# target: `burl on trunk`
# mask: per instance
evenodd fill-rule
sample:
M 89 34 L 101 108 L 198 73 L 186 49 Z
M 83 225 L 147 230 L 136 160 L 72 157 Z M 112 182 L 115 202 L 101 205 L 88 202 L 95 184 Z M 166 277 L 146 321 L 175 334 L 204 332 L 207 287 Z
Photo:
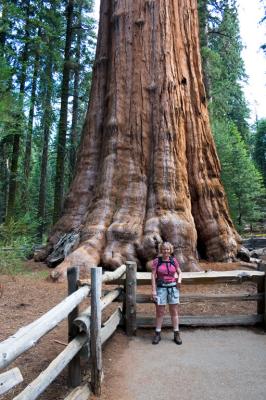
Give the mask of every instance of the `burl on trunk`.
M 75 177 L 66 200 L 62 216 L 53 228 L 45 256 L 53 251 L 62 235 L 77 233 L 78 239 L 73 250 L 53 272 L 54 277 L 62 277 L 70 265 L 77 265 L 87 268 L 100 264 L 114 269 L 127 260 L 136 260 L 141 270 L 155 256 L 158 242 L 169 241 L 174 245 L 174 252 L 184 271 L 197 269 L 198 254 L 210 260 L 230 260 L 235 257 L 239 238 L 230 219 L 226 198 L 220 179 L 220 166 L 211 132 L 201 69 L 198 32 L 197 0 L 102 0 L 97 48 L 89 106 L 83 131 Z

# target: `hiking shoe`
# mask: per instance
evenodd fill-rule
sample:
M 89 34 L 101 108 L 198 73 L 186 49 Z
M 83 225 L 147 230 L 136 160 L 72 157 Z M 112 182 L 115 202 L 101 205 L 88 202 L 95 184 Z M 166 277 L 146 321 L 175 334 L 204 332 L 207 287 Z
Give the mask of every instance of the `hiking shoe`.
M 182 343 L 181 337 L 180 336 L 179 331 L 175 331 L 177 332 L 174 332 L 174 341 L 177 345 L 181 345 Z
M 161 342 L 161 337 L 160 332 L 155 332 L 155 334 L 152 341 L 152 344 L 156 345 L 159 344 L 160 340 Z

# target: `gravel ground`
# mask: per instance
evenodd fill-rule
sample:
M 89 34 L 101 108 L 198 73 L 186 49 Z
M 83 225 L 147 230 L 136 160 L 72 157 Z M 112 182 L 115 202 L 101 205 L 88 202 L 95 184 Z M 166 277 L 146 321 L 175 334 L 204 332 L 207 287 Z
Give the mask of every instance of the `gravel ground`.
M 112 359 L 112 377 L 107 380 L 104 385 L 103 399 L 114 400 L 118 398 L 122 400 L 175 400 L 179 398 L 183 400 L 265 400 L 266 392 L 266 336 L 262 330 L 241 328 L 229 329 L 184 329 L 182 333 L 183 345 L 179 347 L 172 342 L 172 332 L 168 330 L 163 332 L 163 339 L 158 346 L 151 345 L 151 336 L 152 332 L 140 331 L 137 336 L 128 342 L 127 350 L 118 358 Z

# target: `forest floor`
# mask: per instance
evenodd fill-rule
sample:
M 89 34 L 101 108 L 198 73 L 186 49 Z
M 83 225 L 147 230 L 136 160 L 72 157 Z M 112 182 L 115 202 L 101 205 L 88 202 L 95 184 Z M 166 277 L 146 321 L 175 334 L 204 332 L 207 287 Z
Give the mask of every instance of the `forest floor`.
M 158 346 L 152 346 L 150 342 L 152 334 L 152 330 L 139 330 L 136 338 L 128 339 L 121 329 L 105 345 L 103 353 L 104 379 L 101 400 L 121 399 L 122 400 L 175 399 L 176 395 L 174 391 L 181 381 L 179 392 L 183 400 L 201 397 L 205 400 L 214 398 L 221 399 L 264 399 L 266 388 L 265 378 L 266 370 L 266 336 L 261 328 L 238 328 L 200 329 L 182 328 L 183 346 L 176 346 L 172 341 L 172 334 L 170 330 L 165 330 L 164 339 Z M 67 289 L 66 283 L 54 283 L 47 278 L 49 270 L 44 264 L 27 261 L 24 266 L 24 273 L 16 275 L 0 275 L 0 341 L 4 340 L 22 327 L 38 318 L 66 297 Z M 67 342 L 67 324 L 65 320 L 55 329 L 43 337 L 37 345 L 25 353 L 12 363 L 12 367 L 19 366 L 25 381 L 6 394 L 3 399 L 10 400 L 45 369 L 54 358 L 64 349 Z M 180 304 L 180 314 L 194 315 L 203 314 L 256 314 L 256 302 L 236 302 L 219 304 L 201 303 Z M 183 286 L 182 293 L 242 293 L 256 293 L 256 285 L 252 283 L 244 283 L 240 285 L 221 284 L 217 285 Z M 65 370 L 40 397 L 41 400 L 63 400 L 70 391 L 67 386 L 67 371 Z M 217 263 L 201 263 L 203 270 L 223 270 L 242 269 L 238 263 L 229 264 Z M 139 305 L 139 312 L 149 314 L 154 313 L 153 304 L 149 305 Z M 193 396 L 192 390 L 192 382 L 202 382 Z M 239 390 L 230 396 L 228 391 L 236 382 Z M 83 374 L 84 383 L 89 379 L 88 371 L 84 365 Z M 163 380 L 162 394 L 156 383 Z M 212 390 L 220 388 L 220 395 L 214 396 Z M 182 364 L 182 370 L 178 369 L 177 356 Z M 147 293 L 151 292 L 149 287 L 141 289 Z M 171 359 L 174 364 L 174 368 L 171 367 Z M 150 393 L 145 387 L 150 387 Z

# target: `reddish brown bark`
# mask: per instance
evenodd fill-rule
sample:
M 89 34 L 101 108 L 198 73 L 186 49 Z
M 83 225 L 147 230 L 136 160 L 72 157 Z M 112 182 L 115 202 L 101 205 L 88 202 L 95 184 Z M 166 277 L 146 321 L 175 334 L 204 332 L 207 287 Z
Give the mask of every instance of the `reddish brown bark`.
M 80 241 L 78 246 L 54 272 L 54 276 L 61 276 L 70 265 L 78 265 L 87 267 L 101 263 L 114 269 L 126 260 L 136 260 L 140 268 L 155 255 L 157 242 L 167 240 L 173 243 L 176 255 L 184 269 L 192 270 L 197 268 L 197 244 L 209 260 L 227 260 L 235 257 L 238 237 L 230 219 L 224 192 L 220 179 L 220 167 L 211 133 L 203 83 L 199 50 L 197 7 L 196 0 L 154 0 L 116 1 L 102 0 L 97 50 L 92 86 L 91 98 L 83 132 L 83 138 L 79 153 L 76 175 L 65 203 L 64 214 L 54 227 L 49 243 L 50 252 L 64 233 L 75 231 L 80 232 Z

